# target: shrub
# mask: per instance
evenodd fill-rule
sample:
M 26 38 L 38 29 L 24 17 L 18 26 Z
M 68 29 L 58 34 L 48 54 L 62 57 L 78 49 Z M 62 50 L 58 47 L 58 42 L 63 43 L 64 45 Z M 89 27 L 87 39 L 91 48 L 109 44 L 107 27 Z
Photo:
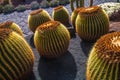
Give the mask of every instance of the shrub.
M 34 10 L 39 8 L 39 3 L 37 1 L 33 1 L 30 5 L 31 9 Z
M 47 8 L 51 5 L 50 4 L 47 0 L 43 0 L 40 5 L 41 5 L 42 8 Z
M 14 9 L 13 5 L 8 5 L 10 4 L 6 5 L 3 7 L 3 13 L 10 13 L 14 11 Z
M 53 0 L 50 2 L 50 6 L 53 7 L 58 6 L 59 5 L 59 1 L 57 0 Z
M 9 4 L 9 0 L 3 0 L 3 5 L 5 5 Z
M 26 10 L 26 6 L 24 5 L 18 5 L 16 8 L 16 9 L 18 12 L 22 12 Z

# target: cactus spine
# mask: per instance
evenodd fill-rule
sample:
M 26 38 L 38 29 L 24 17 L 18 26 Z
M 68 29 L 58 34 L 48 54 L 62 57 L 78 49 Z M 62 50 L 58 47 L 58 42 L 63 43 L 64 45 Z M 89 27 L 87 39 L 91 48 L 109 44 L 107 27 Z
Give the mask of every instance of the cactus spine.
M 115 33 L 110 33 L 103 36 L 97 41 L 93 47 L 93 48 L 90 53 L 90 55 L 88 59 L 87 65 L 87 69 L 86 76 L 87 80 L 120 80 L 120 32 L 113 32 Z
M 68 10 L 63 6 L 59 6 L 53 9 L 55 10 L 53 11 L 52 16 L 54 20 L 59 21 L 66 26 L 69 25 L 70 18 Z
M 17 24 L 12 21 L 7 21 L 0 23 L 0 28 L 7 28 L 11 29 L 16 32 L 22 36 L 23 36 L 22 30 L 21 29 Z
M 50 16 L 47 11 L 46 11 L 42 9 L 40 9 L 32 11 L 28 17 L 28 21 L 29 27 L 31 30 L 31 31 L 35 32 L 35 31 L 37 27 L 45 22 L 52 20 Z
M 34 57 L 33 53 L 31 49 L 27 43 L 24 39 L 24 38 L 19 35 L 15 32 L 10 29 L 2 28 L 0 28 L 0 79 L 3 80 L 21 80 L 25 79 L 25 78 L 29 73 L 30 71 L 31 73 L 34 61 Z
M 68 30 L 67 29 L 64 25 L 57 21 L 49 21 L 43 24 L 37 28 L 34 36 L 34 40 L 35 46 L 38 51 L 40 54 L 40 56 L 48 58 L 55 58 L 63 54 L 67 51 L 70 39 L 70 35 Z
M 76 20 L 76 31 L 81 39 L 85 41 L 92 42 L 90 41 L 95 41 L 101 36 L 107 33 L 108 33 L 109 29 L 109 20 L 108 16 L 102 8 L 98 6 L 94 6 L 87 8 L 83 8 L 80 10 Z

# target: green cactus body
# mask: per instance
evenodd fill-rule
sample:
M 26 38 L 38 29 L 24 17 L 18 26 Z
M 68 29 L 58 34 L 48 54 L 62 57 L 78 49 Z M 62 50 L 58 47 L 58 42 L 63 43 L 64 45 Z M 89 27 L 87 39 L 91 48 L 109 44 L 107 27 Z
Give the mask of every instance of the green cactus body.
M 98 6 L 91 6 L 93 7 L 85 8 L 80 9 L 79 13 L 76 20 L 76 31 L 81 39 L 85 41 L 86 41 L 90 42 L 95 41 L 101 36 L 107 33 L 108 33 L 109 29 L 109 20 L 108 16 L 102 8 Z
M 82 8 L 78 8 L 76 9 L 72 12 L 71 19 L 72 24 L 75 29 L 76 29 L 75 26 L 76 19 L 80 9 Z
M 38 51 L 40 54 L 40 56 L 48 58 L 55 58 L 60 56 L 66 52 L 68 48 L 70 39 L 70 35 L 68 30 L 67 29 L 64 25 L 57 21 L 50 21 L 48 22 L 47 22 L 43 24 L 37 28 L 34 36 L 34 40 L 35 46 Z
M 32 11 L 28 17 L 28 21 L 29 27 L 31 30 L 31 31 L 35 32 L 35 31 L 37 27 L 45 22 L 52 20 L 50 16 L 47 11 L 46 11 L 42 9 L 40 9 Z
M 59 6 L 53 9 L 55 10 L 53 11 L 52 16 L 54 20 L 59 21 L 66 26 L 69 25 L 70 18 L 68 10 L 63 6 Z
M 27 80 L 25 78 L 32 70 L 33 65 L 34 61 L 34 56 L 32 51 L 28 44 L 24 39 L 24 38 L 19 35 L 15 32 L 10 29 L 4 28 L 0 28 L 0 80 L 25 80 L 23 79 Z
M 90 53 L 90 55 L 88 59 L 87 66 L 86 79 L 89 80 L 120 80 L 120 32 L 113 32 L 115 33 L 110 33 L 103 36 L 98 40 L 97 41 L 93 47 Z
M 8 28 L 16 32 L 22 36 L 23 36 L 22 30 L 21 29 L 17 24 L 12 21 L 6 21 L 1 23 L 0 24 L 0 28 Z

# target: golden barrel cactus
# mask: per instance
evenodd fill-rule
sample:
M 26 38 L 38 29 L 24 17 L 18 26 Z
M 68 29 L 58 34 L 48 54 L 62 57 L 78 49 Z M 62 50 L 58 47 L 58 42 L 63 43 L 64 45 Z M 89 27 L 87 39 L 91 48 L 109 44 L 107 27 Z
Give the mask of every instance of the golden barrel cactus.
M 37 9 L 39 10 L 35 10 L 30 13 L 28 17 L 28 24 L 31 31 L 35 32 L 35 31 L 37 27 L 45 22 L 50 21 L 52 20 L 50 16 L 46 10 L 42 9 Z
M 69 45 L 70 37 L 69 31 L 67 29 L 64 25 L 57 21 L 50 21 L 48 22 L 47 22 L 43 24 L 37 28 L 34 36 L 34 43 L 36 48 L 40 54 L 40 56 L 48 58 L 55 58 L 63 54 L 67 51 Z
M 0 28 L 0 80 L 26 80 L 26 77 L 32 70 L 33 65 L 34 61 L 34 56 L 32 51 L 28 44 L 24 39 L 23 37 L 22 37 L 18 34 L 10 29 L 4 28 Z
M 99 39 L 97 41 L 93 47 L 90 53 L 90 55 L 88 59 L 87 66 L 86 78 L 88 78 L 85 80 L 120 80 L 120 32 L 113 32 L 115 33 L 110 33 L 103 36 Z
M 69 13 L 67 9 L 63 6 L 57 6 L 59 7 L 55 7 L 52 13 L 52 16 L 55 21 L 59 21 L 67 27 L 69 27 L 68 24 L 69 26 L 70 18 Z
M 84 7 L 80 9 L 79 13 L 76 20 L 76 31 L 81 39 L 84 41 L 89 41 L 87 42 L 95 41 L 101 36 L 107 33 L 108 33 L 109 29 L 109 20 L 108 16 L 102 8 L 98 6 L 91 6 L 93 7 L 84 8 Z
M 23 33 L 21 29 L 15 22 L 11 21 L 7 21 L 0 23 L 0 28 L 7 28 L 12 30 L 16 32 L 22 36 L 23 36 Z

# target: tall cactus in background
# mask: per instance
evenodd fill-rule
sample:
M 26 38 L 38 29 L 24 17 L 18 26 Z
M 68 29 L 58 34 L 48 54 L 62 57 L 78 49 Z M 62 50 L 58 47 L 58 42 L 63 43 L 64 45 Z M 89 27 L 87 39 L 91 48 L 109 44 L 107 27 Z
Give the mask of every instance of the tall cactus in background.
M 11 29 L 16 32 L 22 36 L 23 36 L 22 30 L 21 29 L 15 22 L 11 21 L 7 21 L 0 23 L 0 28 L 7 28 Z
M 31 73 L 33 67 L 34 59 L 34 55 L 31 48 L 30 47 L 23 37 L 22 37 L 12 30 L 7 28 L 0 28 L 0 80 L 29 80 L 25 78 Z
M 98 40 L 97 41 L 93 47 L 90 53 L 90 55 L 88 59 L 87 66 L 86 76 L 86 80 L 120 80 L 120 32 L 113 32 L 115 33 L 110 33 L 103 36 Z
M 70 6 L 72 11 L 75 11 L 73 10 L 80 7 L 84 7 L 84 5 L 85 1 L 83 0 L 70 0 Z M 90 2 L 89 1 L 89 6 L 92 6 L 93 4 L 93 0 L 89 0 Z M 74 1 L 77 1 L 75 2 L 76 4 L 76 8 L 74 8 Z
M 76 31 L 81 39 L 84 41 L 89 41 L 87 42 L 95 41 L 101 36 L 107 33 L 108 33 L 109 29 L 109 19 L 107 14 L 106 13 L 101 7 L 97 6 L 91 6 L 93 7 L 84 8 L 86 7 L 81 8 L 78 15 L 76 19 Z

